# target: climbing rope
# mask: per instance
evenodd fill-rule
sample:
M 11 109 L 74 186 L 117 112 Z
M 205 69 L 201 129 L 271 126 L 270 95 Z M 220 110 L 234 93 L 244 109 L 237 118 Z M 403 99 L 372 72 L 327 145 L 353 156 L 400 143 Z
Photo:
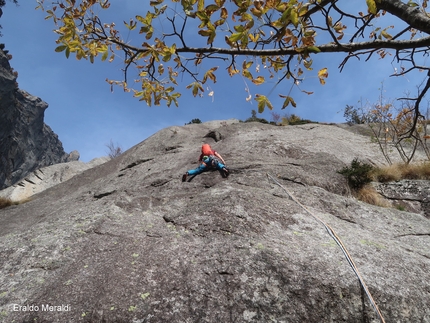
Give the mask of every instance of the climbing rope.
M 382 323 L 386 323 L 379 309 L 361 275 L 358 269 L 349 253 L 344 245 L 340 239 L 331 227 L 323 221 L 305 206 L 296 199 L 288 189 L 287 189 L 281 184 L 271 175 L 267 173 L 268 178 L 271 179 L 287 193 L 289 197 L 301 207 L 309 214 L 315 219 L 323 225 L 328 233 L 340 248 L 351 267 L 357 277 L 369 300 L 371 304 L 379 318 Z

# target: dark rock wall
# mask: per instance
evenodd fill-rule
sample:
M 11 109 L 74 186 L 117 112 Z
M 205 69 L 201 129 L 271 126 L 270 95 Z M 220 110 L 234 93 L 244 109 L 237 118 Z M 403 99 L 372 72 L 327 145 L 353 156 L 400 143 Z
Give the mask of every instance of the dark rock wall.
M 0 50 L 0 165 L 0 189 L 10 186 L 31 172 L 39 168 L 50 165 L 63 162 L 68 161 L 68 154 L 65 153 L 61 142 L 56 134 L 44 122 L 44 111 L 49 105 L 40 99 L 18 88 L 16 81 L 17 75 L 10 66 L 7 51 Z

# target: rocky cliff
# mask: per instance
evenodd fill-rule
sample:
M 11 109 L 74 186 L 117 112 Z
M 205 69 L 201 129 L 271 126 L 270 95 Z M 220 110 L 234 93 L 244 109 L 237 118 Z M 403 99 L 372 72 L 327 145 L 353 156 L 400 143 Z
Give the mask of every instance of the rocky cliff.
M 27 203 L 0 210 L 0 322 L 197 322 L 275 322 L 302 323 L 341 322 L 372 323 L 381 322 L 365 294 L 345 257 L 323 225 L 292 200 L 267 174 L 271 175 L 293 194 L 298 201 L 335 231 L 349 251 L 386 322 L 430 323 L 430 220 L 422 215 L 368 205 L 352 198 L 345 179 L 336 172 L 356 157 L 377 163 L 382 161 L 378 148 L 367 138 L 329 125 L 309 125 L 285 127 L 230 121 L 166 128 L 112 160 L 80 174 L 35 196 Z M 208 142 L 225 158 L 232 173 L 226 180 L 217 171 L 204 173 L 181 183 L 181 176 L 187 169 L 194 168 L 202 142 Z
M 50 165 L 67 161 L 76 160 L 76 158 L 71 158 L 64 151 L 62 144 L 55 133 L 44 122 L 44 111 L 49 105 L 40 99 L 18 88 L 16 81 L 17 75 L 10 66 L 7 52 L 0 48 L 0 166 L 0 189 L 10 186 L 17 182 L 31 172 L 39 168 Z
M 81 161 L 73 161 L 65 163 L 61 163 L 45 167 L 40 168 L 29 174 L 23 179 L 19 181 L 15 184 L 6 188 L 7 189 L 0 190 L 0 197 L 9 200 L 14 203 L 21 203 L 31 198 L 32 196 L 45 190 L 68 180 L 80 173 L 84 171 L 106 162 L 111 158 L 108 157 L 102 157 L 91 160 L 88 164 Z

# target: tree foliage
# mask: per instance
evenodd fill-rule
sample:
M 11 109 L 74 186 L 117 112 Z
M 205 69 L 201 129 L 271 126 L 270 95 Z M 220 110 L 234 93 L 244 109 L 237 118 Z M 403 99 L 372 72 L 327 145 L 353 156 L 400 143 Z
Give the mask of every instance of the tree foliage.
M 201 124 L 202 122 L 199 118 L 195 118 L 190 121 L 191 122 L 186 123 L 186 125 L 193 124 Z
M 391 56 L 396 67 L 395 77 L 418 71 L 425 72 L 423 84 L 415 97 L 407 98 L 415 104 L 414 127 L 421 116 L 419 106 L 430 85 L 429 76 L 430 68 L 422 58 L 430 53 L 430 18 L 427 12 L 427 0 L 362 0 L 352 2 L 348 0 L 187 0 L 150 0 L 146 14 L 138 14 L 123 22 L 103 21 L 103 11 L 110 7 L 110 0 L 62 0 L 50 3 L 46 0 L 39 0 L 39 5 L 55 23 L 58 36 L 56 52 L 65 52 L 66 58 L 73 54 L 78 59 L 89 59 L 92 63 L 98 55 L 102 61 L 124 60 L 124 79 L 120 81 L 108 80 L 111 85 L 119 85 L 149 105 L 158 105 L 164 100 L 169 107 L 173 102 L 177 107 L 179 97 L 178 80 L 188 80 L 186 88 L 195 96 L 203 95 L 207 83 L 216 83 L 218 74 L 224 72 L 233 77 L 240 75 L 256 87 L 271 80 L 277 83 L 290 82 L 291 87 L 282 87 L 287 92 L 278 94 L 283 100 L 282 108 L 296 104 L 291 94 L 292 87 L 297 86 L 303 93 L 312 94 L 300 87 L 307 74 L 311 73 L 324 85 L 330 73 L 326 67 L 313 72 L 313 59 L 325 53 L 344 53 L 345 57 L 339 64 L 341 71 L 351 59 L 387 58 Z M 259 112 L 274 108 L 268 97 L 260 93 L 248 96 L 247 100 L 256 99 Z M 127 79 L 130 67 L 136 69 L 135 85 Z M 121 35 L 125 29 L 127 37 Z
M 348 124 L 352 125 L 353 124 L 368 124 L 378 122 L 379 120 L 377 115 L 373 113 L 362 107 L 358 107 L 358 108 L 353 106 L 347 105 L 344 110 L 344 117 Z
M 384 99 L 384 89 L 382 85 L 380 89 L 380 95 L 379 100 L 375 103 L 367 103 L 358 107 L 351 106 L 347 105 L 344 111 L 344 116 L 349 124 L 367 124 L 371 130 L 372 136 L 372 141 L 376 142 L 388 164 L 392 165 L 391 154 L 393 150 L 397 151 L 404 164 L 408 164 L 413 160 L 417 150 L 423 152 L 430 161 L 430 149 L 429 142 L 430 136 L 428 127 L 429 121 L 421 118 L 414 127 L 415 110 L 415 106 L 412 101 L 405 98 L 401 98 L 397 100 L 389 99 Z M 429 115 L 430 111 L 429 103 L 427 101 L 427 107 L 421 111 L 425 115 Z
M 109 158 L 113 159 L 119 156 L 124 152 L 122 148 L 118 143 L 116 145 L 111 139 L 108 145 L 107 143 L 106 146 L 108 149 L 107 153 Z
M 380 149 L 388 163 L 393 164 L 389 154 L 393 147 L 398 153 L 405 165 L 409 164 L 413 159 L 418 149 L 425 153 L 426 157 L 430 160 L 430 151 L 428 143 L 429 136 L 427 128 L 427 121 L 420 119 L 414 127 L 415 110 L 414 106 L 409 100 L 402 100 L 399 108 L 393 102 L 383 102 L 381 97 L 380 102 L 373 105 L 369 111 L 369 115 L 376 121 L 373 123 L 368 123 L 372 131 L 374 140 L 378 143 Z

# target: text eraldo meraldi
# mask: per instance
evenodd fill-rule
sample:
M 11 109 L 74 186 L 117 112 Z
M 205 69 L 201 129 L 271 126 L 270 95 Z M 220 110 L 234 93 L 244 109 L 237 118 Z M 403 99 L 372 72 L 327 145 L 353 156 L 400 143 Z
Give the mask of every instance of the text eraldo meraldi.
M 71 305 L 69 304 L 53 305 L 49 304 L 35 305 L 27 305 L 11 304 L 9 307 L 10 311 L 21 312 L 70 312 L 71 310 Z

